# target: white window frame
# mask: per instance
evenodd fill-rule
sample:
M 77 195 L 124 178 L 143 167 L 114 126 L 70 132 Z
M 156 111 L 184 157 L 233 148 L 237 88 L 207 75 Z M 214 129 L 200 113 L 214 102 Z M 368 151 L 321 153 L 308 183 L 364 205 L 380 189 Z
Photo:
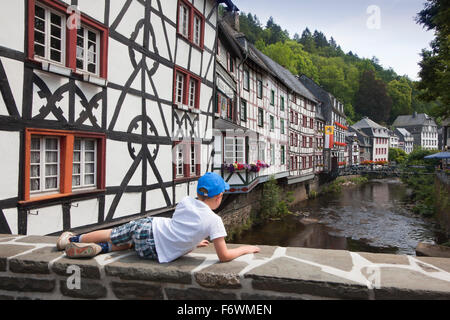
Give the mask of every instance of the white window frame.
M 189 87 L 189 107 L 194 108 L 195 108 L 196 104 L 197 94 L 197 89 L 198 81 L 195 79 L 191 78 L 190 80 Z
M 97 185 L 97 170 L 98 160 L 97 153 L 98 148 L 96 139 L 84 138 L 79 138 L 75 137 L 75 141 L 80 139 L 80 149 L 75 149 L 75 143 L 74 141 L 73 153 L 80 152 L 80 161 L 75 163 L 75 158 L 73 159 L 72 172 L 72 190 L 87 189 L 95 189 Z M 86 150 L 86 141 L 90 141 L 94 142 L 94 150 L 88 150 Z M 86 183 L 86 175 L 94 175 L 94 180 L 93 184 Z M 94 155 L 94 161 L 86 161 L 86 153 L 91 153 L 93 151 Z M 80 185 L 73 185 L 73 176 L 80 176 Z M 92 165 L 93 163 L 94 168 L 94 172 L 86 173 L 86 165 Z M 73 171 L 75 165 L 80 165 L 80 173 L 75 174 Z
M 257 97 L 258 99 L 262 99 L 263 97 L 263 81 L 260 79 L 258 79 L 257 82 Z
M 248 69 L 244 69 L 243 82 L 243 89 L 247 91 L 251 90 L 250 89 L 250 71 Z
M 190 176 L 196 176 L 197 171 L 196 168 L 197 168 L 196 157 L 197 153 L 196 146 L 193 142 L 190 146 Z
M 193 42 L 198 46 L 202 45 L 201 44 L 202 25 L 202 18 L 200 17 L 196 14 L 194 14 L 193 20 Z
M 34 58 L 37 60 L 43 60 L 50 61 L 57 64 L 65 66 L 66 62 L 66 19 L 65 15 L 58 12 L 42 4 L 37 2 L 34 7 L 39 7 L 43 9 L 45 13 L 45 20 L 44 22 L 45 28 L 44 32 L 37 30 L 34 25 L 33 33 L 39 32 L 44 34 L 45 42 L 43 45 L 36 42 L 36 36 L 33 44 L 34 49 L 37 43 L 41 46 L 44 46 L 45 56 L 41 56 L 36 54 L 36 48 L 34 51 Z M 51 14 L 58 15 L 61 19 L 61 26 L 57 26 L 61 28 L 61 50 L 56 49 L 51 47 L 51 41 L 52 37 L 56 38 L 51 35 Z M 61 61 L 58 61 L 51 59 L 51 50 L 60 51 L 61 57 Z M 43 20 L 35 15 L 34 20 L 38 19 Z
M 78 31 L 82 29 L 77 30 L 76 55 L 77 55 L 76 59 L 78 63 L 78 50 L 79 48 L 83 50 L 83 68 L 77 68 L 77 70 L 99 76 L 100 72 L 100 57 L 101 55 L 100 32 L 94 29 L 88 27 L 84 25 L 80 25 L 84 29 L 83 34 L 84 47 L 80 48 L 78 45 L 78 36 L 79 38 Z M 89 32 L 96 34 L 96 39 L 95 43 L 96 47 L 96 52 L 92 53 L 96 55 L 95 60 L 95 72 L 88 71 L 89 59 L 89 54 L 91 51 L 89 49 L 89 43 L 91 42 L 89 39 Z
M 229 164 L 233 164 L 236 162 L 241 163 L 245 163 L 246 148 L 245 141 L 245 137 L 225 137 L 224 142 L 224 163 Z M 242 149 L 237 148 L 242 146 Z
M 184 149 L 185 144 L 181 143 L 178 143 L 176 147 L 176 160 L 175 158 L 176 176 L 177 178 L 181 178 L 185 176 L 184 163 L 185 162 Z
M 179 11 L 179 33 L 184 36 L 184 37 L 189 38 L 189 28 L 190 12 L 190 8 L 187 6 L 182 2 L 180 2 Z
M 265 142 L 259 142 L 258 156 L 258 160 L 265 162 Z
M 275 145 L 273 144 L 270 145 L 271 162 L 272 165 L 275 165 Z
M 39 139 L 40 143 L 39 150 L 33 149 L 30 145 L 30 153 L 39 152 L 39 163 L 32 163 L 32 156 L 30 157 L 30 194 L 38 194 L 42 195 L 53 194 L 59 192 L 60 188 L 60 171 L 61 165 L 60 156 L 61 150 L 60 141 L 60 137 L 52 136 L 41 136 L 35 135 L 30 139 Z M 57 150 L 46 150 L 46 139 L 52 139 L 57 140 Z M 46 165 L 53 165 L 57 164 L 57 172 L 56 176 L 52 175 L 46 176 Z M 57 162 L 46 162 L 46 151 L 53 152 L 57 151 Z M 56 188 L 46 188 L 46 182 L 45 184 L 47 178 L 57 178 Z M 31 190 L 32 185 L 31 181 L 39 178 L 39 190 Z M 33 177 L 32 174 L 32 166 L 39 166 L 39 176 Z
M 176 73 L 176 83 L 175 102 L 178 104 L 182 105 L 184 101 L 184 93 L 185 87 L 186 75 L 185 74 L 178 71 Z

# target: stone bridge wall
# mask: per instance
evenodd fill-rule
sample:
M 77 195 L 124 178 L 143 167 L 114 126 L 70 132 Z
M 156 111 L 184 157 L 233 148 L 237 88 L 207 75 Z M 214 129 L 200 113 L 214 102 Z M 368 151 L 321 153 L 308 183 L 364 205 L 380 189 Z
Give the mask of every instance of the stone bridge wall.
M 450 299 L 450 259 L 381 254 L 357 253 L 345 251 L 261 246 L 261 252 L 254 255 L 246 255 L 228 263 L 219 263 L 212 247 L 198 249 L 168 265 L 140 260 L 133 251 L 100 255 L 93 259 L 75 260 L 66 258 L 64 253 L 56 251 L 54 237 L 0 235 L 0 299 L 150 299 L 159 300 L 218 299 L 222 300 L 309 299 Z

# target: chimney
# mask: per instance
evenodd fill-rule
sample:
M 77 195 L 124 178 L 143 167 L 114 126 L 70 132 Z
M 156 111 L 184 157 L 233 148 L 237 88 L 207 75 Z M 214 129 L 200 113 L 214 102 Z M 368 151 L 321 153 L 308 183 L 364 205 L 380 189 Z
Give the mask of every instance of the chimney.
M 416 110 L 413 114 L 413 118 L 416 118 L 417 117 L 417 113 Z
M 239 31 L 240 31 L 239 14 L 240 13 L 236 10 L 232 10 L 230 11 L 226 10 L 223 17 L 223 20 L 233 28 L 234 30 Z

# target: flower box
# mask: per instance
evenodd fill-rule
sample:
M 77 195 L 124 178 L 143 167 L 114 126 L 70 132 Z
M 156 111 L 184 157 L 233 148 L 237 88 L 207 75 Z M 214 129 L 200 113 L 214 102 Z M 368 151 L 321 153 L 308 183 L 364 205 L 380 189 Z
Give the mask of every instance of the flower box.
M 224 170 L 230 172 L 228 173 L 233 173 L 239 171 L 258 172 L 262 169 L 271 167 L 267 164 L 259 160 L 257 162 L 253 162 L 249 164 L 235 162 L 234 164 L 223 164 L 222 166 Z

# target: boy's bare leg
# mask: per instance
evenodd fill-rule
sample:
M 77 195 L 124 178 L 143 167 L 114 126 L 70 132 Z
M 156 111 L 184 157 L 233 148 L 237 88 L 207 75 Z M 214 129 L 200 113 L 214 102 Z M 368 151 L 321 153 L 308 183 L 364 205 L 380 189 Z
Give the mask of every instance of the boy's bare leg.
M 84 234 L 82 236 L 81 242 L 84 243 L 104 243 L 111 242 L 110 236 L 111 236 L 112 229 L 108 229 L 106 230 L 99 230 Z M 124 244 L 126 245 L 119 246 L 111 245 L 111 250 L 114 251 L 121 251 L 130 249 L 132 245 L 130 244 Z
M 110 234 L 111 236 L 112 229 L 109 229 L 105 230 L 100 230 L 87 233 L 82 235 L 82 239 L 81 240 L 82 243 L 101 243 L 110 242 Z

